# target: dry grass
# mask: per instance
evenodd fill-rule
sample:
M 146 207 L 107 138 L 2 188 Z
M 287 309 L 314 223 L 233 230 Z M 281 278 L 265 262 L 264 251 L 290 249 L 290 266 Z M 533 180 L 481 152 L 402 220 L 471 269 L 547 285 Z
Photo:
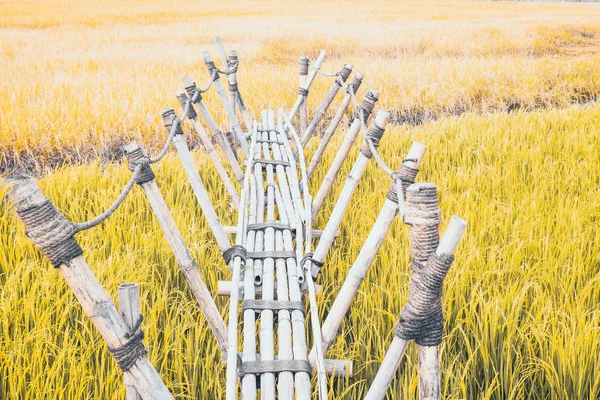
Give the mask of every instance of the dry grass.
M 134 137 L 152 150 L 163 144 L 165 133 L 159 122 L 159 110 L 176 104 L 173 94 L 181 76 L 191 73 L 203 82 L 207 76 L 200 59 L 217 34 L 239 50 L 242 60 L 240 88 L 253 108 L 290 106 L 296 93 L 298 54 L 315 54 L 322 47 L 330 52 L 326 69 L 335 70 L 348 60 L 367 75 L 364 86 L 382 89 L 382 104 L 408 125 L 394 126 L 382 141 L 381 153 L 392 167 L 398 164 L 414 139 L 429 147 L 419 180 L 438 183 L 445 222 L 455 213 L 470 223 L 444 287 L 446 326 L 441 356 L 444 399 L 597 399 L 600 395 L 600 242 L 599 105 L 590 102 L 600 94 L 599 8 L 592 4 L 543 4 L 436 1 L 419 6 L 395 2 L 310 3 L 284 2 L 246 4 L 135 1 L 74 4 L 52 0 L 0 4 L 0 128 L 1 170 L 7 172 L 86 160 L 92 163 L 75 166 L 64 165 L 40 179 L 42 190 L 72 221 L 84 221 L 99 213 L 115 198 L 130 174 L 122 164 L 102 164 L 101 159 L 120 158 L 115 148 Z M 0 205 L 0 399 L 100 399 L 124 397 L 122 375 L 62 278 L 31 243 L 7 202 Z M 118 284 L 139 281 L 149 357 L 177 398 L 216 398 L 224 392 L 224 370 L 216 344 L 140 188 L 136 188 L 120 209 L 105 224 L 77 236 L 94 273 L 115 300 Z M 355 360 L 355 378 L 332 381 L 333 399 L 363 397 L 391 339 L 393 325 L 408 295 L 409 257 L 406 226 L 396 220 L 328 356 Z M 212 293 L 216 293 L 216 281 L 230 276 L 192 194 L 177 157 L 169 156 L 156 167 L 157 181 Z M 389 182 L 373 164 L 359 187 L 321 280 L 325 286 L 320 308 L 324 316 L 375 219 Z M 233 224 L 224 192 L 207 157 L 199 152 L 194 155 L 200 172 L 224 223 Z M 389 394 L 390 399 L 417 397 L 416 355 L 412 345 Z M 314 226 L 322 229 L 341 185 L 339 181 Z M 311 101 L 312 109 L 330 82 L 319 79 Z M 224 114 L 214 95 L 207 95 L 207 103 L 224 123 Z M 315 172 L 313 186 L 325 176 L 325 165 Z M 226 316 L 227 299 L 218 299 L 219 307 Z M 323 163 L 330 164 L 334 153 L 330 149 Z M 338 132 L 331 149 L 342 139 Z

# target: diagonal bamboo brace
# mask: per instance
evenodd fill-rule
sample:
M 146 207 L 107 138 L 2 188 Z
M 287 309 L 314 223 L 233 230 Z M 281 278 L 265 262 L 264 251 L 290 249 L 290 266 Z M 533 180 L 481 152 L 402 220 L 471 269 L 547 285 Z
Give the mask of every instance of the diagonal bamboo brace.
M 227 331 L 224 322 L 208 289 L 200 274 L 195 261 L 192 257 L 157 185 L 153 176 L 147 178 L 142 175 L 143 179 L 138 178 L 137 183 L 142 187 L 155 214 L 175 255 L 176 260 L 189 283 L 193 293 L 205 316 L 223 354 L 227 353 Z M 135 141 L 123 146 L 130 170 L 135 168 L 135 163 L 144 158 L 142 151 Z M 150 166 L 146 166 L 147 170 L 151 171 Z
M 308 75 L 309 65 L 309 61 L 308 57 L 304 56 L 300 56 L 298 61 L 299 71 L 299 84 L 301 88 L 304 84 Z M 300 134 L 303 136 L 306 129 L 308 125 L 308 115 L 307 100 L 305 99 L 302 103 L 299 110 L 300 124 Z
M 302 145 L 304 148 L 314 134 L 317 127 L 324 117 L 333 100 L 352 72 L 352 64 L 345 64 L 342 69 L 338 72 L 335 80 L 316 112 L 313 118 L 307 128 L 302 139 Z
M 208 154 L 226 190 L 231 198 L 231 207 L 233 210 L 237 210 L 239 206 L 239 196 L 236 189 L 220 159 L 210 139 L 201 124 L 195 123 L 194 125 L 200 137 L 204 147 Z M 168 132 L 170 132 L 172 125 L 177 117 L 173 109 L 169 108 L 162 112 L 163 123 Z M 188 109 L 188 117 L 197 122 L 197 115 L 191 103 Z M 184 108 L 187 100 L 187 95 L 183 92 L 179 92 L 177 97 Z M 183 137 L 183 131 L 180 124 L 178 130 L 177 128 L 176 136 Z
M 314 253 L 313 262 L 312 275 L 316 278 L 328 251 L 335 237 L 335 234 L 351 200 L 353 194 L 372 156 L 369 146 L 366 140 L 370 138 L 374 138 L 378 142 L 382 137 L 389 120 L 390 114 L 384 110 L 380 110 L 377 114 L 374 122 L 370 128 L 364 143 L 352 169 L 340 194 L 330 217 Z
M 139 292 L 138 285 L 134 283 L 126 283 L 128 284 L 123 284 L 118 287 L 118 298 L 119 312 L 123 317 L 129 329 L 132 330 L 136 327 L 141 318 L 139 299 Z M 126 400 L 141 400 L 142 397 L 130 380 L 126 375 L 124 381 L 126 389 Z M 139 326 L 137 326 L 136 332 L 140 330 Z
M 399 210 L 396 183 L 392 182 L 388 194 L 376 221 L 363 245 L 358 256 L 351 267 L 339 293 L 336 298 L 323 324 L 322 331 L 323 340 L 320 344 L 324 355 L 335 339 L 340 325 L 348 311 L 357 292 L 376 256 Z M 414 142 L 405 159 L 397 173 L 402 180 L 404 193 L 409 185 L 413 183 L 418 172 L 418 167 L 427 148 L 420 143 Z M 314 346 L 308 359 L 313 362 L 315 355 Z
M 34 180 L 28 179 L 15 182 L 9 193 L 9 197 L 24 223 L 29 236 L 39 248 L 43 250 L 63 276 L 77 298 L 86 314 L 111 349 L 121 349 L 130 342 L 130 329 L 113 302 L 95 276 L 83 257 L 82 252 L 73 236 L 75 232 L 70 222 L 65 219 L 43 194 Z M 174 399 L 171 395 L 143 351 L 124 373 L 126 381 L 135 388 L 144 399 Z M 64 228 L 73 230 L 65 232 Z
M 325 200 L 330 192 L 335 181 L 361 129 L 360 116 L 355 116 L 348 131 L 347 132 L 341 145 L 338 150 L 334 159 L 313 201 L 312 210 L 312 218 L 315 220 Z M 370 90 L 365 96 L 361 104 L 365 125 L 372 112 L 375 105 L 379 98 L 379 92 Z
M 330 140 L 335 132 L 341 120 L 346 113 L 352 99 L 349 91 L 351 88 L 355 94 L 358 90 L 363 80 L 363 76 L 359 71 L 355 75 L 346 92 L 347 92 L 338 108 L 338 109 L 330 124 L 324 133 L 318 147 L 312 157 L 309 165 L 307 169 L 307 179 L 310 179 L 321 159 Z
M 198 111 L 207 125 L 212 134 L 212 138 L 221 148 L 235 175 L 237 182 L 241 185 L 243 181 L 244 174 L 238 162 L 234 151 L 227 141 L 224 134 L 215 120 L 202 101 L 202 95 L 198 91 L 195 83 L 190 76 L 185 76 L 182 80 L 186 91 L 191 99 L 195 99 L 194 104 L 198 109 Z M 192 121 L 195 126 L 200 124 L 197 116 Z
M 225 91 L 219 77 L 217 69 L 208 52 L 206 51 L 202 53 L 208 72 L 212 77 L 214 73 L 214 84 L 218 95 L 222 102 L 229 117 L 232 128 L 235 133 L 237 138 L 244 153 L 248 156 L 249 150 L 247 140 L 236 116 L 235 111 L 226 96 Z

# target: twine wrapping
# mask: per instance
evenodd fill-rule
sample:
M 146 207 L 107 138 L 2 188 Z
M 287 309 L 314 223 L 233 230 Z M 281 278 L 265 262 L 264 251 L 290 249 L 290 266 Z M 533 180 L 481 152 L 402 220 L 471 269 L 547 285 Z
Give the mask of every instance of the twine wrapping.
M 313 258 L 314 254 L 311 252 L 305 254 L 301 260 L 300 265 L 304 266 L 307 261 L 309 261 L 314 265 L 320 269 L 324 266 L 324 262 L 322 261 L 317 260 Z
M 128 163 L 128 168 L 131 172 L 135 171 L 137 164 L 143 164 L 136 178 L 136 183 L 140 185 L 151 181 L 155 179 L 155 176 L 151 168 L 148 164 L 148 157 L 144 155 L 141 149 L 139 147 L 132 151 L 125 150 L 125 155 L 127 159 Z
M 308 57 L 305 56 L 301 56 L 298 61 L 299 69 L 299 75 L 304 76 L 308 75 L 309 61 Z
M 66 264 L 73 259 L 83 254 L 82 250 L 73 235 L 78 231 L 76 225 L 66 219 L 54 206 L 48 199 L 42 203 L 25 208 L 17 208 L 17 213 L 24 223 L 26 230 L 26 234 L 34 243 L 50 260 L 54 268 L 58 268 L 61 264 Z
M 402 183 L 403 198 L 406 198 L 406 192 L 408 187 L 414 183 L 419 170 L 418 168 L 411 167 L 403 163 L 410 161 L 414 161 L 405 159 L 393 176 L 393 182 L 386 196 L 386 198 L 398 204 L 398 198 L 397 187 L 395 183 L 397 179 L 400 179 Z
M 365 135 L 365 141 L 362 146 L 360 150 L 363 155 L 369 159 L 373 157 L 373 153 L 370 148 L 369 141 L 370 141 L 375 149 L 379 147 L 381 138 L 386 130 L 378 126 L 373 121 L 373 123 Z
M 299 89 L 299 95 L 304 97 L 308 96 L 309 92 L 309 90 L 301 87 Z
M 175 113 L 175 111 L 171 108 L 163 110 L 162 115 L 163 123 L 168 132 L 170 132 L 176 119 L 178 118 Z M 183 135 L 184 132 L 180 123 L 177 123 L 175 130 L 175 135 L 179 134 Z M 194 118 L 198 115 L 194 111 L 193 107 L 189 107 L 187 116 L 190 118 Z M 182 95 L 184 99 L 180 101 L 184 107 L 188 96 Z M 191 110 L 193 113 L 193 117 L 190 113 Z
M 367 121 L 371 114 L 379 98 L 378 93 L 370 90 L 365 96 L 361 104 L 355 103 L 355 112 L 353 113 L 353 117 L 350 122 L 352 123 L 354 119 L 358 118 L 360 121 L 360 115 L 362 115 L 362 124 L 366 125 Z M 355 95 L 356 91 L 353 86 L 349 86 L 348 88 L 354 101 L 356 101 Z
M 242 265 L 243 263 L 245 265 L 248 253 L 246 249 L 243 246 L 239 245 L 235 245 L 228 248 L 230 249 L 225 250 L 222 254 L 226 264 L 229 264 L 234 258 L 235 257 L 240 257 L 242 261 Z
M 436 346 L 441 343 L 443 326 L 443 317 L 441 305 L 441 298 L 443 281 L 454 259 L 452 255 L 436 255 L 435 251 L 439 243 L 439 236 L 438 227 L 441 215 L 438 205 L 437 187 L 432 184 L 417 184 L 409 187 L 406 191 L 406 206 L 405 223 L 410 224 L 410 245 L 412 260 L 410 267 L 413 271 L 410 282 L 410 292 L 408 301 L 402 311 L 401 316 L 395 329 L 395 335 L 406 340 L 414 339 L 417 344 L 424 346 Z
M 254 259 L 265 259 L 269 258 L 278 259 L 282 259 L 295 258 L 297 254 L 293 251 L 262 251 L 258 252 L 247 252 L 247 258 Z
M 140 328 L 143 318 L 141 315 L 135 325 L 125 336 L 129 340 L 124 344 L 117 348 L 113 348 L 109 347 L 109 351 L 115 359 L 120 369 L 124 372 L 128 371 L 136 362 L 139 359 L 147 356 L 148 352 L 143 343 L 144 333 Z
M 294 373 L 301 372 L 305 372 L 312 376 L 312 368 L 309 362 L 305 360 L 263 360 L 261 361 L 246 361 L 241 363 L 238 370 L 238 374 L 240 378 L 249 374 L 259 375 L 267 373 L 279 374 L 281 372 L 290 372 Z
M 181 93 L 177 95 L 177 99 L 178 99 L 182 109 L 186 110 L 186 106 L 187 108 L 187 112 L 186 117 L 190 119 L 191 120 L 195 118 L 197 118 L 198 115 L 193 106 L 192 103 L 186 93 Z M 164 110 L 166 111 L 163 111 L 163 120 L 164 118 L 164 113 L 168 110 Z M 173 113 L 174 115 L 174 110 L 170 109 Z M 188 101 L 190 101 L 190 104 L 188 105 Z

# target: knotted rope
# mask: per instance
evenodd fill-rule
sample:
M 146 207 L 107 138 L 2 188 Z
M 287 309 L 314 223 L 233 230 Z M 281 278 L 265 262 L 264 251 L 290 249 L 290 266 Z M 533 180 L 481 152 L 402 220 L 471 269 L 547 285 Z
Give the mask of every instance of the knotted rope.
M 359 151 L 367 158 L 372 158 L 374 153 L 376 153 L 375 149 L 380 146 L 380 141 L 386 129 L 380 127 L 374 122 L 364 136 L 365 142 Z
M 410 282 L 410 293 L 408 301 L 402 311 L 401 316 L 395 329 L 395 335 L 406 340 L 414 339 L 421 346 L 436 346 L 440 344 L 442 339 L 443 319 L 441 304 L 442 283 L 455 257 L 445 254 L 440 255 L 434 254 L 439 242 L 438 227 L 441 215 L 438 205 L 437 187 L 432 184 L 419 184 L 410 186 L 407 190 L 407 206 L 405 218 L 405 223 L 410 224 L 410 245 L 412 261 L 410 266 L 413 272 Z
M 245 265 L 248 254 L 247 249 L 240 245 L 233 245 L 222 253 L 223 258 L 226 264 L 228 264 L 236 257 L 240 257 L 243 265 Z
M 54 268 L 58 268 L 61 264 L 66 264 L 73 259 L 82 255 L 82 250 L 73 236 L 78 232 L 76 225 L 66 219 L 54 206 L 47 198 L 44 202 L 38 205 L 32 205 L 26 208 L 17 207 L 17 213 L 24 223 L 26 230 L 26 234 L 34 243 L 50 260 Z
M 310 252 L 304 255 L 300 262 L 301 266 L 306 269 L 306 263 L 309 261 L 320 269 L 324 266 L 324 262 L 317 260 L 313 258 L 314 254 Z
M 386 198 L 398 204 L 401 217 L 404 218 L 405 212 L 405 207 L 404 200 L 406 196 L 406 192 L 409 186 L 415 183 L 416 177 L 420 169 L 404 164 L 407 162 L 417 162 L 417 159 L 413 159 L 405 158 L 397 171 L 393 172 L 392 178 L 393 182 L 386 196 Z
M 124 344 L 117 348 L 111 348 L 109 345 L 109 351 L 115 359 L 120 369 L 124 372 L 128 371 L 136 362 L 139 359 L 146 356 L 148 352 L 143 343 L 144 333 L 140 328 L 143 318 L 141 314 L 135 325 L 129 332 L 125 334 L 125 338 L 129 340 Z

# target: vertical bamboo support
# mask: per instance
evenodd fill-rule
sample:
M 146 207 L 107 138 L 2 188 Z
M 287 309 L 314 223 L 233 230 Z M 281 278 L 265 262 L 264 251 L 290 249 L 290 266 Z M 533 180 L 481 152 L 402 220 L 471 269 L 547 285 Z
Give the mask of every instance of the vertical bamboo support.
M 371 158 L 364 154 L 361 150 L 341 192 L 326 226 L 315 250 L 313 258 L 322 263 L 335 237 L 336 232 L 341 221 L 350 202 L 352 196 Z M 384 110 L 379 110 L 374 121 L 374 125 L 371 129 L 379 129 L 384 130 L 388 123 L 390 114 Z M 313 265 L 313 277 L 316 277 L 320 269 L 317 265 Z M 366 139 L 362 149 L 368 146 Z
M 197 132 L 201 139 L 202 143 L 218 173 L 226 190 L 231 198 L 231 202 L 230 205 L 233 210 L 237 210 L 239 206 L 239 196 L 236 189 L 220 159 L 209 137 L 202 126 L 197 119 L 197 115 L 194 110 L 192 105 L 190 104 L 188 111 L 188 117 L 192 118 L 193 116 L 192 122 L 197 121 L 194 124 Z M 173 109 L 165 109 L 162 113 L 163 122 L 168 132 L 170 132 L 174 119 L 177 118 Z M 178 98 L 184 108 L 188 96 L 182 91 L 178 91 Z M 178 134 L 183 135 L 183 131 L 179 125 Z
M 304 84 L 308 75 L 309 63 L 309 59 L 305 56 L 301 56 L 298 61 L 299 67 L 299 84 L 301 88 Z M 303 136 L 305 132 L 308 125 L 308 111 L 307 104 L 308 102 L 306 98 L 302 103 L 299 110 L 300 124 L 300 134 Z
M 334 159 L 316 195 L 313 200 L 312 217 L 315 220 L 337 177 L 339 172 L 345 161 L 352 147 L 361 128 L 360 120 L 356 117 L 353 121 L 341 145 L 338 150 Z M 379 92 L 375 91 L 369 91 L 365 96 L 361 105 L 366 123 L 379 97 Z
M 379 400 L 383 399 L 396 372 L 404 353 L 408 341 L 395 336 L 394 337 L 391 344 L 364 400 Z M 461 239 L 466 227 L 466 222 L 459 217 L 453 216 L 436 250 L 437 255 L 447 254 L 452 255 Z M 437 357 L 431 357 L 427 359 L 428 364 L 433 364 L 437 362 Z M 440 377 L 438 372 L 437 378 Z M 424 368 L 427 370 L 428 366 Z
M 237 181 L 240 185 L 242 184 L 244 175 L 237 160 L 235 152 L 229 144 L 219 126 L 202 101 L 202 97 L 200 93 L 196 93 L 196 85 L 190 76 L 185 76 L 182 80 L 186 91 L 190 97 L 196 96 L 195 104 L 197 107 L 199 112 L 212 134 L 212 138 L 221 148 L 225 156 L 233 171 Z M 195 127 L 201 124 L 196 116 L 192 121 Z
M 331 121 L 311 159 L 310 163 L 307 169 L 307 174 L 309 181 L 318 164 L 321 160 L 327 146 L 329 142 L 336 130 L 341 120 L 346 113 L 351 101 L 351 95 L 349 92 L 350 86 L 356 94 L 363 80 L 363 75 L 358 71 L 353 78 L 352 82 L 349 86 L 343 99 L 338 108 L 335 115 Z
M 345 64 L 338 74 L 334 82 L 330 88 L 324 99 L 315 113 L 302 138 L 302 146 L 304 147 L 312 137 L 319 123 L 321 122 L 333 100 L 352 72 L 352 64 Z
M 226 354 L 227 348 L 227 331 L 224 322 L 208 289 L 200 274 L 195 261 L 192 257 L 157 185 L 153 178 L 140 184 L 144 191 L 153 211 L 157 218 L 174 253 L 176 260 L 189 283 L 193 293 L 205 316 L 221 350 Z M 136 142 L 132 142 L 124 147 L 126 157 L 130 164 L 130 168 L 144 155 Z
M 81 254 L 61 263 L 57 268 L 73 292 L 87 316 L 111 349 L 117 349 L 129 342 L 128 336 L 130 329 L 110 298 L 91 270 Z M 26 221 L 21 215 L 46 205 L 49 201 L 43 194 L 34 180 L 29 179 L 20 182 L 16 182 L 8 194 L 10 199 L 26 226 L 27 230 L 39 229 L 55 236 L 65 232 L 56 232 L 56 227 L 68 223 L 60 214 L 56 219 L 49 219 L 45 221 L 40 217 L 33 223 L 30 216 Z M 160 400 L 173 398 L 150 362 L 146 356 L 141 356 L 124 374 L 129 384 L 133 385 L 143 398 Z M 74 246 L 78 246 L 74 239 Z
M 291 122 L 299 110 L 303 102 L 305 102 L 309 91 L 312 84 L 317 74 L 317 71 L 313 69 L 308 75 L 304 82 L 304 84 L 300 86 L 299 93 L 297 99 L 288 116 Z M 325 50 L 321 50 L 319 56 L 315 62 L 314 65 L 315 68 L 320 68 L 321 65 L 326 55 Z
M 173 144 L 180 158 L 189 180 L 191 186 L 204 215 L 221 251 L 223 252 L 231 247 L 224 228 L 214 208 L 195 165 L 192 156 L 188 147 L 186 139 L 182 132 L 178 132 L 173 139 Z
M 354 298 L 386 236 L 398 211 L 398 202 L 390 199 L 386 198 L 378 217 L 362 247 L 358 256 L 351 267 L 339 293 L 335 299 L 323 324 L 322 331 L 323 340 L 320 346 L 324 355 L 337 336 L 338 329 L 347 313 Z M 427 148 L 423 144 L 414 142 L 403 163 L 407 168 L 417 169 Z M 317 343 L 309 356 L 309 360 L 314 363 Z M 392 181 L 392 188 L 395 192 L 396 183 Z
M 235 133 L 237 138 L 244 153 L 248 156 L 249 152 L 248 142 L 242 129 L 235 113 L 225 93 L 223 86 L 217 73 L 215 76 L 214 83 L 217 93 L 222 102 L 229 117 L 232 128 Z M 215 73 L 216 68 L 208 52 L 203 52 L 202 54 L 208 71 L 211 75 Z
M 127 326 L 130 330 L 134 328 L 141 317 L 139 299 L 139 294 L 138 285 L 134 283 L 129 283 L 127 284 L 123 284 L 118 287 L 118 300 L 119 310 Z M 140 400 L 143 398 L 131 382 L 129 377 L 125 375 L 124 381 L 126 389 L 126 400 Z
M 228 80 L 230 93 L 231 103 L 234 109 L 234 111 L 236 103 L 239 107 L 247 130 L 250 130 L 252 126 L 252 120 L 239 90 L 236 71 L 228 76 Z M 227 55 L 220 36 L 216 36 L 214 40 L 216 44 L 224 66 L 230 68 L 239 63 L 238 56 L 236 50 L 231 50 L 229 56 Z

